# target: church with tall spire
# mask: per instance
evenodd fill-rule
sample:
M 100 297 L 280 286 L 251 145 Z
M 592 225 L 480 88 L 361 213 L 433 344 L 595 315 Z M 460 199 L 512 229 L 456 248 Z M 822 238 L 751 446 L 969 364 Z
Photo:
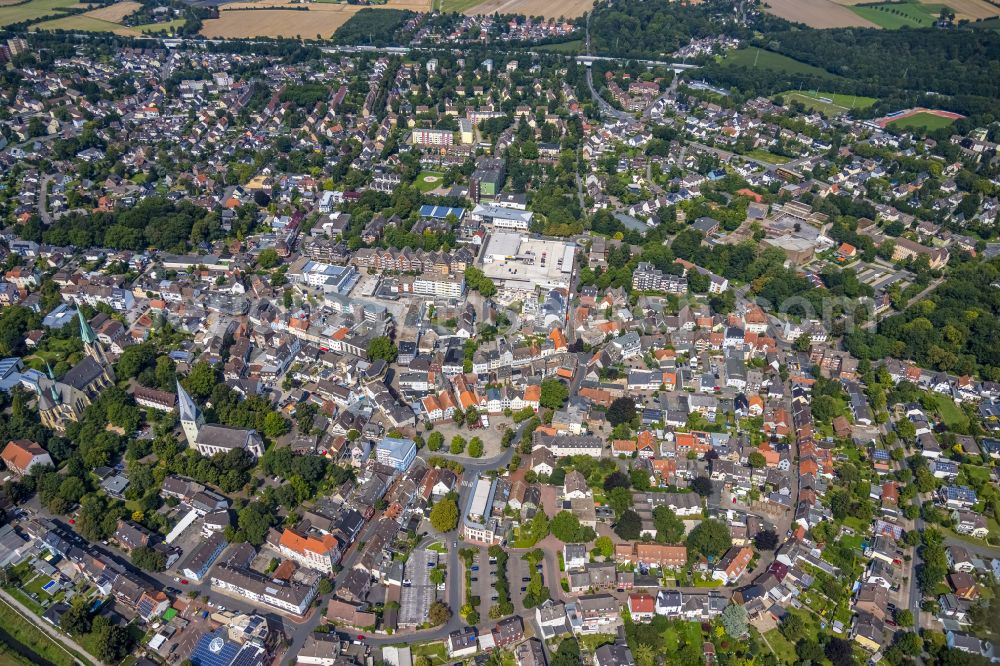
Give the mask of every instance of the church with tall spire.
M 264 442 L 257 430 L 232 427 L 214 424 L 206 424 L 203 414 L 191 396 L 178 381 L 176 385 L 177 390 L 178 410 L 182 429 L 189 446 L 195 449 L 201 454 L 208 457 L 239 448 L 245 449 L 256 458 L 262 457 L 264 450 Z
M 115 377 L 112 364 L 102 344 L 82 313 L 78 311 L 81 338 L 86 355 L 67 372 L 61 379 L 57 380 L 51 368 L 47 366 L 47 374 L 39 380 L 37 386 L 39 416 L 43 425 L 57 432 L 64 432 L 68 423 L 78 421 L 84 411 L 96 398 L 101 392 L 114 385 Z

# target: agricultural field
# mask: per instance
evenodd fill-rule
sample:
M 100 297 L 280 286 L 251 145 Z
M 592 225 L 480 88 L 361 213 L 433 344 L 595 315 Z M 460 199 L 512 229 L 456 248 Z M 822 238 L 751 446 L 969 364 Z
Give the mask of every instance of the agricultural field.
M 223 9 L 218 19 L 207 19 L 203 21 L 202 35 L 215 38 L 288 37 L 316 38 L 327 39 L 341 26 L 349 20 L 361 7 L 356 5 L 328 5 L 332 7 L 337 7 L 340 11 L 321 11 L 273 10 Z
M 806 108 L 824 113 L 828 116 L 834 116 L 850 110 L 867 108 L 876 102 L 876 98 L 817 91 L 786 91 L 779 94 L 786 102 L 793 101 L 801 102 Z
M 755 67 L 785 72 L 789 74 L 805 74 L 833 79 L 840 78 L 824 70 L 777 53 L 757 48 L 744 48 L 729 53 L 722 62 L 734 66 Z
M 930 8 L 929 10 L 936 17 L 942 6 L 947 6 L 953 10 L 958 20 L 967 19 L 971 21 L 993 17 L 1000 16 L 1000 8 L 992 4 L 987 0 L 932 0 L 900 0 L 894 4 L 922 4 Z M 834 0 L 837 4 L 853 8 L 859 5 L 865 5 L 874 4 L 872 0 Z M 880 4 L 893 4 L 888 2 Z
M 576 18 L 593 8 L 594 0 L 486 0 L 486 1 L 473 6 L 465 11 L 466 16 L 498 13 L 503 14 L 522 14 L 530 16 L 542 16 L 548 18 Z
M 180 19 L 173 21 L 142 26 L 130 27 L 121 25 L 121 21 L 141 8 L 140 3 L 129 0 L 104 7 L 100 7 L 77 15 L 63 17 L 47 21 L 31 26 L 32 30 L 40 31 L 57 30 L 84 32 L 109 32 L 124 36 L 139 36 L 145 33 L 167 30 L 169 32 L 172 27 L 178 27 L 184 24 L 184 20 Z
M 395 9 L 421 12 L 430 11 L 432 0 L 389 0 L 388 4 L 367 6 L 343 4 L 332 2 L 316 2 L 306 5 L 293 3 L 288 0 L 261 0 L 257 2 L 235 2 L 220 6 L 220 15 L 218 19 L 208 19 L 203 22 L 202 35 L 219 38 L 281 37 L 321 38 L 326 40 L 353 16 L 363 9 Z
M 456 12 L 461 13 L 481 3 L 482 0 L 434 0 L 434 7 L 443 13 L 447 13 Z
M 945 117 L 927 112 L 921 112 L 894 120 L 887 125 L 897 129 L 909 128 L 920 130 L 934 130 L 950 126 L 954 122 L 953 118 Z
M 854 12 L 881 27 L 887 29 L 896 29 L 906 27 L 931 27 L 936 20 L 943 5 L 932 5 L 915 2 L 886 2 L 870 5 L 858 5 L 851 7 Z
M 31 26 L 31 31 L 40 31 L 61 30 L 73 32 L 108 32 L 124 36 L 139 36 L 141 32 L 133 28 L 126 27 L 119 24 L 90 17 L 87 13 L 83 14 L 64 17 L 47 21 Z
M 766 8 L 767 12 L 790 21 L 799 22 L 815 28 L 864 27 L 876 27 L 875 23 L 851 10 L 850 8 L 829 0 L 767 0 Z
M 107 21 L 114 23 L 121 23 L 124 18 L 134 13 L 142 7 L 141 3 L 130 0 L 125 1 L 102 7 L 86 12 L 85 15 L 96 19 Z
M 62 14 L 61 10 L 82 8 L 86 6 L 73 0 L 28 0 L 30 1 L 18 4 L 6 4 L 0 5 L 0 27 L 29 20 L 35 20 L 50 16 Z

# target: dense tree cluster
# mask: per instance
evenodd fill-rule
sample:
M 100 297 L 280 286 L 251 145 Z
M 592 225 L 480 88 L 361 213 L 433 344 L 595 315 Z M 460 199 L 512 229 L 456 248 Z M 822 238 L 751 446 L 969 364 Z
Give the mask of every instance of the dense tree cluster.
M 1000 275 L 1000 261 L 996 259 L 958 266 L 944 283 L 926 297 L 905 310 L 880 322 L 877 331 L 857 329 L 845 336 L 845 343 L 849 351 L 858 358 L 873 360 L 889 357 L 912 359 L 922 366 L 957 374 L 979 374 L 991 380 L 1000 380 L 1000 348 L 994 342 L 1000 335 L 1000 291 L 990 286 Z

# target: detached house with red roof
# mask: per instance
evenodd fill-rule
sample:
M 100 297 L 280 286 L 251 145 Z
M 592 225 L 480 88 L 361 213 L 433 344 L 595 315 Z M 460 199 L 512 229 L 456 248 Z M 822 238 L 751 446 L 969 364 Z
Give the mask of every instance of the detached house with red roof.
M 713 578 L 721 581 L 725 584 L 731 584 L 736 582 L 745 572 L 753 556 L 753 549 L 749 547 L 736 547 L 734 546 L 724 555 L 712 573 Z
M 278 542 L 278 549 L 281 555 L 297 562 L 303 566 L 325 573 L 331 573 L 334 566 L 340 559 L 339 543 L 336 538 L 330 535 L 306 535 L 290 529 L 285 529 Z
M 38 465 L 54 465 L 51 456 L 40 445 L 29 440 L 10 440 L 0 455 L 8 469 L 19 475 L 28 474 L 32 468 Z

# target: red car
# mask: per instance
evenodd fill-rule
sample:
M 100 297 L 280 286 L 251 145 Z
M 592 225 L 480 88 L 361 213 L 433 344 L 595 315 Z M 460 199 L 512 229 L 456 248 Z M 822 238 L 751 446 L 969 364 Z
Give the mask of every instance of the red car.
M 181 579 L 180 582 L 182 585 L 186 585 L 188 584 L 188 580 L 184 579 Z
M 357 639 L 358 641 L 362 641 L 365 640 L 365 636 L 363 635 L 357 635 Z

